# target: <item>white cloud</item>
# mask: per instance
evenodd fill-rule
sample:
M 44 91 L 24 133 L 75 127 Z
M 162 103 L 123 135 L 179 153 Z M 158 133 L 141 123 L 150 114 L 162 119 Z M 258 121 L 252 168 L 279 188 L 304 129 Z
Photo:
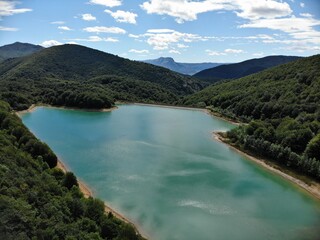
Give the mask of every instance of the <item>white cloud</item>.
M 173 50 L 169 50 L 169 53 L 176 54 L 182 54 L 177 50 L 171 49 Z
M 247 19 L 273 18 L 280 17 L 284 17 L 289 15 L 293 12 L 292 11 L 288 3 L 284 2 L 279 2 L 272 0 L 262 0 L 250 1 L 246 0 L 242 1 L 241 0 L 237 2 L 242 5 L 237 6 L 241 12 L 237 12 L 237 16 Z
M 210 56 L 221 56 L 229 54 L 235 54 L 244 53 L 244 51 L 240 49 L 226 49 L 223 51 L 222 52 L 210 50 L 208 49 L 204 51 Z
M 177 47 L 180 48 L 188 48 L 189 46 L 179 43 L 178 45 L 177 43 Z
M 308 18 L 312 18 L 314 16 L 309 13 L 301 13 L 300 16 Z
M 242 18 L 249 19 L 271 18 L 289 16 L 292 12 L 290 6 L 285 2 L 281 2 L 274 0 L 258 0 L 254 1 L 250 0 L 205 0 L 201 1 L 191 0 L 150 0 L 144 2 L 139 6 L 143 9 L 149 14 L 168 15 L 174 17 L 178 23 L 182 23 L 186 21 L 192 21 L 197 19 L 197 15 L 203 13 L 213 11 L 235 11 L 237 15 Z
M 149 51 L 144 49 L 142 50 L 131 49 L 128 51 L 132 53 L 143 54 L 148 54 L 149 52 Z
M 307 42 L 312 43 L 320 43 L 320 32 L 314 29 L 315 26 L 320 26 L 320 21 L 313 18 L 308 18 L 290 17 L 292 18 L 270 19 L 264 19 L 254 20 L 249 23 L 238 26 L 241 28 L 265 28 L 269 29 L 282 31 L 288 34 L 294 39 L 303 39 Z M 273 43 L 281 41 L 291 41 L 290 39 L 282 40 L 274 40 L 266 40 L 263 42 L 269 43 Z
M 122 22 L 127 23 L 136 24 L 136 18 L 138 15 L 134 13 L 127 11 L 118 10 L 115 12 L 113 12 L 109 10 L 105 10 L 105 12 L 109 14 L 118 22 Z
M 87 38 L 86 38 L 68 39 L 72 41 L 76 41 L 93 42 L 119 42 L 119 40 L 115 38 L 110 37 L 106 38 L 102 38 L 98 36 L 91 36 Z
M 66 42 L 66 44 L 73 44 L 78 45 L 78 43 L 74 41 L 69 41 L 71 42 Z
M 96 19 L 97 18 L 92 15 L 87 13 L 88 14 L 82 14 L 81 16 L 83 20 L 88 21 L 95 21 Z
M 305 7 L 305 3 L 301 2 L 300 5 L 301 8 L 304 8 Z
M 0 26 L 0 31 L 18 31 L 18 29 L 16 28 L 8 27 Z
M 127 35 L 131 38 L 135 38 L 136 39 L 140 37 L 139 35 L 131 34 Z
M 126 32 L 125 30 L 117 27 L 108 27 L 100 26 L 97 26 L 93 27 L 89 27 L 82 29 L 87 32 L 100 33 L 106 33 L 121 34 L 125 34 Z
M 70 31 L 73 29 L 68 28 L 70 27 L 64 26 L 59 26 L 58 29 L 66 31 Z
M 64 44 L 55 40 L 48 40 L 43 42 L 40 44 L 40 45 L 47 48 L 48 47 L 60 45 Z
M 244 53 L 244 51 L 240 49 L 225 49 L 224 52 L 227 53 L 236 53 L 234 54 Z
M 90 0 L 89 3 L 91 4 L 102 5 L 108 7 L 116 7 L 121 5 L 122 4 L 121 0 Z
M 188 42 L 204 41 L 208 40 L 196 34 L 184 33 L 179 32 L 171 29 L 149 29 L 145 34 L 139 35 L 137 36 L 140 38 L 146 38 L 146 42 L 153 47 L 154 50 L 163 50 L 171 48 L 173 44 L 185 43 Z
M 28 12 L 32 11 L 32 9 L 26 8 L 16 8 L 16 5 L 20 3 L 16 1 L 2 1 L 4 0 L 0 1 L 0 19 L 5 16 L 10 16 L 16 14 Z
M 208 49 L 204 51 L 207 52 L 208 55 L 211 56 L 217 56 L 226 55 L 226 53 L 215 51 L 213 51 Z
M 53 21 L 55 22 L 51 22 L 51 24 L 62 25 L 66 23 L 63 21 Z

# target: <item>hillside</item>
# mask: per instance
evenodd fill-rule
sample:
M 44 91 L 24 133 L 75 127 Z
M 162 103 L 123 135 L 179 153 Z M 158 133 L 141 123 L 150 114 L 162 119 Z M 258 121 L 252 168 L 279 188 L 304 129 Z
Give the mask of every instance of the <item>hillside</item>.
M 266 70 L 262 72 L 238 79 L 213 85 L 184 99 L 181 104 L 196 106 L 208 106 L 215 112 L 227 117 L 245 122 L 249 122 L 249 125 L 238 128 L 228 133 L 228 136 L 232 142 L 242 148 L 267 157 L 292 168 L 309 176 L 320 179 L 320 147 L 320 122 L 320 55 L 316 55 L 311 57 L 305 58 Z
M 21 109 L 35 102 L 40 102 L 58 105 L 62 105 L 92 108 L 110 107 L 115 100 L 127 101 L 154 102 L 172 104 L 181 96 L 192 93 L 203 88 L 204 84 L 197 80 L 173 72 L 169 70 L 148 64 L 129 60 L 110 54 L 78 45 L 63 45 L 48 48 L 27 57 L 6 60 L 0 64 L 0 77 L 1 85 L 0 87 L 2 99 L 8 101 L 14 108 Z
M 44 48 L 38 45 L 35 45 L 27 43 L 15 42 L 16 43 L 5 45 L 0 47 L 0 61 L 2 61 L 6 59 L 13 58 L 21 57 L 26 56 L 39 51 L 43 49 Z
M 204 70 L 195 74 L 194 77 L 205 80 L 211 82 L 216 82 L 222 79 L 234 79 L 243 77 L 251 74 L 256 73 L 275 66 L 287 63 L 293 61 L 297 60 L 301 57 L 289 56 L 270 56 L 262 58 L 256 59 L 252 59 L 238 63 L 223 65 Z
M 0 101 L 0 213 L 0 233 L 1 239 L 99 239 L 126 239 L 137 240 L 142 239 L 131 226 L 117 219 L 110 214 L 107 216 L 104 212 L 104 204 L 101 200 L 90 198 L 86 199 L 80 191 L 76 177 L 70 172 L 65 174 L 61 170 L 56 168 L 57 158 L 47 145 L 39 141 L 22 123 L 18 116 L 10 112 L 8 104 Z
M 156 59 L 144 60 L 143 62 L 166 68 L 179 73 L 188 75 L 192 75 L 203 70 L 221 65 L 221 63 L 212 63 L 208 62 L 200 63 L 185 63 L 175 62 L 174 58 L 166 57 L 161 57 Z

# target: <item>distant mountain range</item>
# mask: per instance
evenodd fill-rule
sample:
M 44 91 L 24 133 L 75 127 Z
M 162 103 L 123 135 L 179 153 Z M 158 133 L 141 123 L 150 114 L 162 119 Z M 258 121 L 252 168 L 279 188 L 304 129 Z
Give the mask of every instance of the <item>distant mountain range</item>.
M 213 63 L 209 62 L 199 63 L 185 63 L 175 62 L 174 58 L 168 57 L 160 57 L 160 58 L 148 60 L 144 60 L 143 62 L 166 68 L 176 72 L 188 75 L 192 75 L 202 70 L 218 66 L 224 63 Z
M 252 59 L 244 61 L 239 63 L 235 63 L 226 65 L 222 65 L 208 69 L 202 71 L 195 74 L 194 77 L 195 77 L 211 82 L 216 82 L 222 79 L 234 79 L 239 78 L 255 73 L 262 71 L 268 68 L 274 67 L 278 65 L 283 64 L 297 60 L 301 58 L 296 56 L 268 56 L 262 58 L 256 59 Z
M 43 49 L 43 47 L 38 45 L 35 45 L 27 43 L 15 42 L 15 43 L 7 45 L 1 46 L 0 49 L 0 61 L 2 61 L 6 59 L 13 58 L 21 57 L 26 56 L 39 51 Z

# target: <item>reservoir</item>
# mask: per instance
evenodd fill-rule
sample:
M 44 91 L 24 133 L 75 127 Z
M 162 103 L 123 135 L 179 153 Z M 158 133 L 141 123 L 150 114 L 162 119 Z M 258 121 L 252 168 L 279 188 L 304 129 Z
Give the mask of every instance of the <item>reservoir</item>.
M 137 105 L 120 105 L 118 109 L 111 112 L 91 112 L 41 107 L 36 108 L 33 112 L 22 115 L 23 122 L 37 137 L 48 144 L 58 156 L 78 178 L 86 183 L 99 198 L 134 222 L 151 240 L 220 240 L 241 239 L 245 240 L 264 239 L 281 240 L 319 239 L 320 217 L 320 203 L 291 183 L 265 169 L 212 138 L 212 131 L 230 131 L 234 126 L 220 119 L 215 118 L 201 111 Z

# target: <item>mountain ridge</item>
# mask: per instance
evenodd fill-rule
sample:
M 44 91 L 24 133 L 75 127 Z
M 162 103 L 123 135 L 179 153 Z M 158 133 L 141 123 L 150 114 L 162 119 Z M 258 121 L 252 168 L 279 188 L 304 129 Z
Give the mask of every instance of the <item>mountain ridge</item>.
M 16 42 L 14 43 L 5 45 L 0 47 L 0 61 L 2 61 L 11 58 L 15 58 L 20 57 L 27 56 L 34 53 L 44 49 L 42 46 L 38 45 L 31 44 L 29 43 Z
M 278 65 L 283 64 L 300 59 L 302 57 L 295 56 L 274 55 L 268 56 L 262 58 L 258 58 L 250 59 L 237 63 L 230 64 L 226 65 L 222 65 L 212 68 L 201 71 L 193 75 L 193 76 L 210 82 L 214 82 L 218 81 L 222 79 L 235 79 L 247 76 L 251 74 L 259 72 L 269 68 L 274 67 Z
M 171 57 L 160 57 L 156 59 L 150 59 L 141 61 L 143 62 L 166 68 L 179 73 L 188 75 L 192 75 L 202 70 L 210 68 L 221 65 L 222 63 L 202 62 L 204 63 L 187 63 L 177 62 Z

